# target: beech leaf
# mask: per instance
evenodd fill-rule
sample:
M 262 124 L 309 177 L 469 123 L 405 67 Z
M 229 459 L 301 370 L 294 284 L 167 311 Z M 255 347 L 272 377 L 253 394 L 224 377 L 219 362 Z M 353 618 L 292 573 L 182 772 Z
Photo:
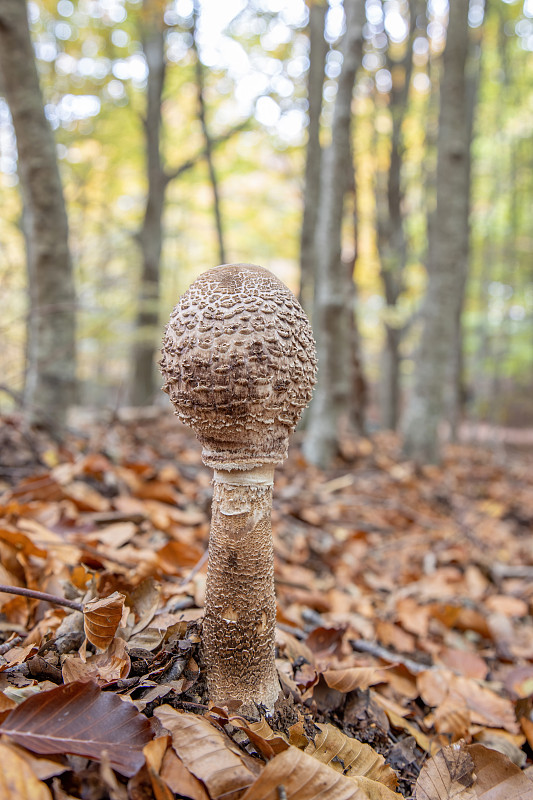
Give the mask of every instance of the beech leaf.
M 121 622 L 125 600 L 125 596 L 115 591 L 114 593 L 104 598 L 92 600 L 86 603 L 83 610 L 84 618 L 84 628 L 87 639 L 97 648 L 104 650 L 110 645 Z
M 383 673 L 381 669 L 374 667 L 353 667 L 353 668 L 325 670 L 322 674 L 324 679 L 329 687 L 343 693 L 347 693 L 357 689 L 366 690 L 369 686 L 384 682 Z
M 476 778 L 474 786 L 476 800 L 533 800 L 533 783 L 518 766 L 513 763 L 508 757 L 501 753 L 487 748 L 480 744 L 466 746 L 467 752 L 473 760 Z
M 381 783 L 393 790 L 397 784 L 397 778 L 395 773 L 385 762 L 384 758 L 368 745 L 348 736 L 331 724 L 318 724 L 317 726 L 320 730 L 314 741 L 309 743 L 305 749 L 306 753 L 326 764 L 350 778 L 361 776 Z
M 361 778 L 360 783 L 350 779 L 298 749 L 291 747 L 270 760 L 256 781 L 241 798 L 241 800 L 279 800 L 278 787 L 283 786 L 288 800 L 362 800 L 392 800 L 400 797 L 382 784 Z
M 243 790 L 252 784 L 256 778 L 255 770 L 257 763 L 240 751 L 227 735 L 213 726 L 207 719 L 197 715 L 177 711 L 167 704 L 155 709 L 154 714 L 172 736 L 173 749 L 190 772 L 204 783 L 213 799 L 235 800 L 241 796 Z
M 60 753 L 76 754 L 99 761 L 106 750 L 110 765 L 120 773 L 129 777 L 135 774 L 144 763 L 143 747 L 152 737 L 150 722 L 129 703 L 122 701 L 116 694 L 102 692 L 94 681 L 70 683 L 32 696 L 11 711 L 0 726 L 0 732 L 8 735 L 18 744 L 33 752 L 45 755 Z
M 459 743 L 443 748 L 427 761 L 420 773 L 415 788 L 415 800 L 451 800 L 456 798 L 462 800 L 472 800 L 477 796 L 471 787 L 474 782 L 474 762 L 472 758 Z
M 514 764 L 507 756 L 478 744 L 466 746 L 462 742 L 444 748 L 426 762 L 418 778 L 415 790 L 415 800 L 533 800 L 533 784 L 519 767 Z
M 0 758 L 2 766 L 0 770 L 0 795 L 3 800 L 52 800 L 52 796 L 46 784 L 39 780 L 26 760 L 6 744 L 0 742 Z

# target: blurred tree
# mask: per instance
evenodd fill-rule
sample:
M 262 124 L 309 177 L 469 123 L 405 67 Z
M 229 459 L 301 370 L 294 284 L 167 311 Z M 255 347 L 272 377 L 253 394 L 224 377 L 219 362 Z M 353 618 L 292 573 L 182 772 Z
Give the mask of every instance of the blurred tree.
M 29 302 L 27 334 L 27 361 L 24 402 L 30 420 L 59 429 L 65 425 L 67 408 L 74 400 L 76 380 L 75 330 L 75 293 L 68 239 L 68 223 L 56 155 L 54 136 L 45 115 L 28 23 L 26 2 L 22 0 L 5 0 L 0 6 L 0 71 L 3 91 L 10 108 L 17 140 L 18 166 L 24 206 L 23 222 L 27 247 Z
M 454 350 L 457 334 L 456 330 L 463 298 L 467 264 L 468 242 L 468 178 L 470 140 L 467 119 L 466 64 L 468 48 L 468 20 L 469 0 L 455 0 L 449 7 L 449 19 L 440 90 L 436 200 L 436 211 L 430 222 L 428 237 L 428 283 L 423 309 L 423 327 L 419 349 L 415 363 L 413 387 L 406 411 L 404 427 L 406 455 L 420 463 L 434 463 L 440 458 L 439 427 L 445 413 L 445 390 L 452 378 Z
M 365 18 L 365 6 L 363 0 L 345 0 L 346 30 L 341 46 L 342 60 L 332 121 L 331 142 L 322 157 L 319 206 L 316 231 L 316 268 L 314 284 L 313 326 L 317 342 L 318 362 L 319 366 L 317 384 L 309 412 L 304 452 L 310 463 L 325 467 L 339 451 L 342 434 L 353 421 L 353 405 L 355 399 L 353 316 L 355 312 L 353 301 L 353 269 L 349 272 L 342 258 L 342 227 L 344 216 L 346 195 L 352 185 L 353 173 L 351 142 L 352 101 L 356 73 L 362 61 L 363 29 Z
M 304 204 L 300 242 L 300 286 L 299 295 L 301 303 L 308 313 L 312 315 L 314 278 L 315 272 L 315 237 L 318 215 L 321 159 L 320 128 L 325 63 L 328 46 L 324 36 L 326 14 L 328 6 L 325 0 L 308 0 L 309 14 L 309 65 L 307 79 L 308 117 L 304 187 L 303 196 Z
M 143 0 L 142 40 L 148 71 L 146 109 L 144 122 L 148 187 L 144 217 L 138 239 L 142 254 L 142 266 L 132 364 L 133 371 L 130 394 L 133 405 L 139 406 L 151 403 L 158 390 L 154 369 L 156 352 L 159 348 L 160 338 L 159 316 L 161 257 L 163 238 L 163 217 L 166 191 L 169 183 L 191 170 L 204 156 L 212 166 L 212 152 L 215 147 L 246 127 L 249 120 L 240 122 L 216 138 L 209 136 L 204 140 L 204 147 L 195 155 L 174 169 L 165 168 L 161 147 L 162 103 L 166 69 L 165 40 L 166 25 L 164 19 L 166 0 Z M 200 86 L 199 111 L 205 138 L 205 106 L 202 83 Z
M 386 52 L 385 68 L 391 73 L 391 87 L 389 95 L 389 110 L 391 118 L 390 151 L 387 169 L 376 168 L 376 223 L 377 243 L 380 262 L 380 273 L 386 306 L 384 322 L 385 328 L 385 344 L 382 359 L 380 386 L 381 422 L 384 427 L 395 430 L 398 422 L 400 398 L 400 346 L 406 325 L 399 320 L 398 302 L 404 289 L 404 273 L 407 262 L 407 245 L 405 229 L 405 206 L 402 179 L 404 149 L 402 129 L 407 110 L 413 63 L 412 48 L 419 18 L 425 11 L 425 4 L 420 0 L 409 0 L 409 32 L 404 43 L 404 52 L 399 60 L 392 58 L 390 40 Z

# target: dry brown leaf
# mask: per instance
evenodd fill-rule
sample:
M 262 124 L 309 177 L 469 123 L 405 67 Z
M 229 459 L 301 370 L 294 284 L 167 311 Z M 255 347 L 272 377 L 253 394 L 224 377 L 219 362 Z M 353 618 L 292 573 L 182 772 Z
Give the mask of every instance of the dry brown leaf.
M 387 647 L 392 646 L 397 652 L 410 653 L 414 652 L 416 648 L 416 640 L 414 636 L 393 623 L 379 620 L 376 624 L 376 636 L 380 643 Z
M 434 713 L 427 716 L 424 721 L 426 726 L 434 725 L 436 732 L 447 736 L 448 740 L 444 743 L 449 744 L 460 740 L 466 738 L 470 729 L 471 721 L 470 713 L 463 702 L 458 704 L 456 700 L 448 698 L 436 708 Z
M 405 630 L 410 633 L 420 637 L 424 637 L 428 635 L 430 611 L 429 607 L 420 605 L 413 597 L 405 597 L 397 601 L 396 606 L 396 612 L 400 623 Z
M 421 732 L 416 726 L 405 719 L 398 711 L 393 703 L 378 693 L 376 691 L 372 696 L 373 700 L 384 710 L 393 727 L 406 731 L 410 735 L 414 737 L 418 745 L 424 750 L 429 753 L 434 750 L 434 746 L 427 735 Z
M 160 777 L 168 786 L 172 792 L 182 797 L 190 798 L 190 800 L 210 800 L 210 796 L 207 792 L 202 782 L 189 771 L 183 762 L 176 754 L 174 750 L 169 749 L 165 754 L 160 772 Z
M 100 543 L 111 547 L 118 548 L 130 541 L 134 537 L 137 532 L 137 527 L 132 521 L 125 521 L 111 524 L 105 527 L 86 535 L 83 539 L 92 544 Z
M 62 673 L 64 682 L 68 683 L 78 680 L 86 680 L 93 679 L 102 684 L 127 677 L 131 664 L 125 641 L 120 638 L 114 638 L 105 652 L 90 656 L 84 661 L 78 656 L 67 656 L 63 662 Z
M 533 748 L 533 721 L 532 721 L 525 717 L 520 718 L 520 724 L 530 747 Z
M 305 750 L 306 753 L 349 777 L 355 777 L 360 776 L 383 784 L 392 789 L 397 786 L 397 777 L 393 770 L 386 764 L 384 758 L 368 745 L 349 737 L 337 728 L 330 724 L 318 724 L 317 726 L 320 730 L 314 741 L 309 743 Z
M 4 800 L 52 800 L 52 796 L 46 784 L 39 780 L 26 760 L 6 744 L 0 741 L 0 762 L 3 766 L 0 770 L 0 797 Z
M 159 606 L 161 591 L 161 586 L 154 581 L 153 577 L 149 577 L 139 584 L 130 595 L 130 601 L 137 620 L 132 630 L 132 636 L 145 629 L 152 620 Z
M 11 698 L 4 694 L 4 692 L 0 691 L 0 713 L 4 711 L 10 710 L 16 706 L 16 702 Z
M 57 761 L 35 755 L 25 748 L 17 745 L 10 741 L 7 736 L 2 736 L 2 742 L 6 747 L 25 761 L 39 780 L 44 781 L 50 778 L 61 774 L 68 770 L 68 766 Z
M 476 778 L 474 786 L 476 800 L 533 800 L 533 784 L 524 774 L 521 769 L 517 766 L 506 756 L 501 753 L 487 748 L 480 744 L 466 746 L 467 752 L 473 760 Z
M 459 743 L 444 748 L 426 762 L 421 771 L 415 787 L 415 800 L 474 800 L 476 795 L 472 787 L 474 780 L 474 762 L 472 758 Z
M 170 744 L 170 736 L 164 735 L 156 738 L 146 744 L 143 749 L 147 766 L 159 773 L 164 755 Z
M 417 677 L 417 684 L 422 698 L 426 704 L 433 707 L 438 706 L 447 699 L 459 706 L 463 704 L 470 711 L 472 722 L 484 725 L 489 727 L 504 728 L 512 733 L 518 733 L 518 725 L 515 714 L 513 704 L 508 700 L 499 696 L 495 692 L 472 679 L 454 675 L 449 670 L 426 670 Z
M 242 797 L 241 800 L 279 800 L 278 787 L 283 786 L 288 800 L 351 800 L 392 800 L 400 797 L 381 784 L 374 782 L 367 782 L 372 784 L 371 790 L 375 794 L 370 794 L 353 780 L 346 777 L 301 751 L 291 747 L 268 762 L 257 780 Z M 365 780 L 361 779 L 364 785 Z
M 446 667 L 457 673 L 469 678 L 484 680 L 488 673 L 488 667 L 485 661 L 476 653 L 466 650 L 459 650 L 447 647 L 441 649 L 438 656 L 438 660 Z
M 0 732 L 9 735 L 14 742 L 40 754 L 71 753 L 98 760 L 105 751 L 113 768 L 127 776 L 135 774 L 144 762 L 142 748 L 152 737 L 151 724 L 130 704 L 123 701 L 112 692 L 102 692 L 94 682 L 75 682 L 33 695 L 10 712 L 0 724 Z
M 275 755 L 286 750 L 289 746 L 286 736 L 282 733 L 275 733 L 264 718 L 257 722 L 251 723 L 240 717 L 230 717 L 231 724 L 239 727 L 246 732 L 250 740 L 264 758 L 269 759 Z
M 174 750 L 190 772 L 205 784 L 213 800 L 224 797 L 224 800 L 237 800 L 241 793 L 254 782 L 257 763 L 245 756 L 226 734 L 215 728 L 208 720 L 196 715 L 177 711 L 168 705 L 162 705 L 153 712 L 167 731 L 171 733 Z
M 329 687 L 343 693 L 347 693 L 356 689 L 366 690 L 369 686 L 386 681 L 385 673 L 377 667 L 353 667 L 344 669 L 332 669 L 322 672 L 322 675 Z
M 125 596 L 117 591 L 107 597 L 90 601 L 85 604 L 83 609 L 84 619 L 84 627 L 87 638 L 94 646 L 104 651 L 110 645 L 121 622 L 124 608 Z

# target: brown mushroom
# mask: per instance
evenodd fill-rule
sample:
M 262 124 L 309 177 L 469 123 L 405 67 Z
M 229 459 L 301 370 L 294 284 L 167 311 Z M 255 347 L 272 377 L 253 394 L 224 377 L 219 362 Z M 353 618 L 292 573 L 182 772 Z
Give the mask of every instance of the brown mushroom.
M 258 266 L 239 264 L 219 266 L 202 274 L 183 295 L 173 311 L 164 338 L 160 365 L 167 391 L 180 419 L 194 430 L 203 447 L 203 462 L 215 470 L 203 639 L 210 701 L 216 705 L 240 706 L 243 713 L 258 704 L 272 711 L 280 689 L 274 661 L 275 618 L 276 614 L 271 512 L 274 467 L 287 457 L 288 439 L 311 397 L 316 371 L 315 345 L 309 321 L 295 297 L 273 274 Z

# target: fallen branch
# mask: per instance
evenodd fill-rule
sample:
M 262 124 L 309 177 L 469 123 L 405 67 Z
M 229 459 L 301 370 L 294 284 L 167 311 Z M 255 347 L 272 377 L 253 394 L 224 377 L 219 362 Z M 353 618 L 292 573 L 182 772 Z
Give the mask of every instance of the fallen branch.
M 80 603 L 71 600 L 35 590 L 24 588 L 0 584 L 0 593 L 19 595 L 51 603 L 57 605 L 64 606 L 77 611 L 83 613 L 83 607 Z
M 411 674 L 416 675 L 432 668 L 430 665 L 422 664 L 406 657 L 393 652 L 376 643 L 363 640 L 349 640 L 353 649 L 359 652 L 364 652 L 391 663 L 403 665 Z

